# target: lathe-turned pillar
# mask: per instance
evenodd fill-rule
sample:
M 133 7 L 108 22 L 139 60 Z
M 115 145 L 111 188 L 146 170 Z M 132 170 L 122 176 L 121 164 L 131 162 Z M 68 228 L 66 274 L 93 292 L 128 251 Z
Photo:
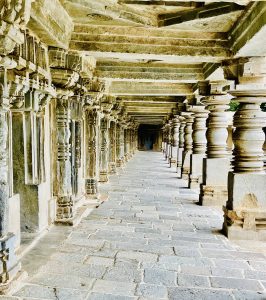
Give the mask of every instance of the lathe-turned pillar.
M 181 175 L 183 179 L 188 179 L 190 171 L 190 162 L 192 151 L 193 144 L 192 135 L 193 130 L 192 125 L 193 127 L 194 118 L 192 112 L 185 112 L 181 115 L 185 117 L 186 124 L 184 130 L 184 148 L 182 160 L 182 164 Z
M 265 70 L 266 62 L 266 58 L 253 58 L 243 64 L 239 75 L 238 76 L 239 85 L 231 93 L 240 104 L 233 118 L 233 124 L 235 128 L 233 135 L 234 151 L 233 149 L 232 171 L 229 172 L 228 179 L 228 200 L 224 209 L 224 230 L 227 236 L 232 239 L 245 239 L 266 240 L 266 175 L 264 165 L 265 156 L 263 150 L 263 145 L 265 138 L 263 129 L 266 125 L 266 113 L 262 111 L 260 107 L 261 103 L 266 102 L 266 92 L 265 83 L 266 74 Z
M 124 133 L 124 153 L 125 161 L 128 162 L 130 158 L 130 130 L 129 128 L 125 128 Z
M 199 189 L 200 185 L 202 182 L 202 175 L 203 159 L 206 155 L 206 147 L 207 143 L 206 134 L 206 121 L 208 116 L 208 112 L 204 106 L 197 105 L 199 106 L 194 106 L 190 109 L 194 114 L 194 121 L 192 129 L 193 129 L 192 137 L 193 141 L 193 147 L 191 157 L 191 167 L 189 177 L 189 188 L 195 189 Z
M 179 141 L 179 126 L 180 128 L 179 116 L 175 116 L 172 121 L 172 137 L 171 150 L 171 154 L 170 167 L 173 166 L 177 167 L 177 156 Z
M 167 162 L 169 155 L 170 140 L 169 139 L 170 124 L 168 123 L 166 124 L 165 125 L 165 150 L 164 157 Z
M 116 141 L 117 141 L 116 145 L 117 153 L 117 162 L 116 160 L 117 167 L 123 167 L 124 165 L 124 129 L 123 125 L 119 124 L 117 124 L 117 137 Z
M 179 120 L 180 124 L 179 129 L 179 140 L 177 156 L 177 172 L 180 177 L 181 175 L 182 166 L 182 162 L 184 147 L 184 134 L 185 124 L 186 126 L 185 118 L 183 116 L 179 116 Z
M 227 129 L 228 123 L 228 119 L 225 111 L 230 107 L 228 105 L 232 97 L 228 92 L 233 83 L 228 81 L 219 81 L 215 82 L 203 82 L 199 87 L 202 95 L 207 95 L 203 98 L 202 102 L 210 112 L 207 121 L 207 130 L 206 134 L 207 140 L 207 147 L 206 158 L 203 159 L 203 166 L 202 183 L 200 187 L 200 195 L 199 200 L 201 205 L 222 206 L 225 202 L 227 198 L 227 179 L 230 168 L 230 152 L 228 151 L 227 142 L 228 133 Z
M 71 149 L 70 138 L 71 134 L 70 127 L 70 101 L 68 97 L 63 95 L 57 98 L 56 116 L 57 130 L 57 191 L 57 203 L 56 218 L 56 222 L 65 223 L 71 222 L 73 215 L 73 201 L 72 196 L 71 173 Z
M 85 148 L 85 167 L 84 171 L 85 177 L 85 189 L 87 198 L 98 198 L 99 194 L 98 187 L 98 160 L 99 162 L 98 153 L 98 136 L 99 136 L 97 131 L 99 127 L 98 124 L 98 114 L 97 109 L 87 104 L 84 108 L 84 134 L 85 142 L 84 140 Z
M 109 136 L 108 132 L 109 126 L 109 122 L 108 118 L 105 114 L 104 116 L 100 121 L 100 159 L 99 182 L 108 182 L 108 168 L 109 140 Z
M 111 121 L 110 123 L 109 134 L 109 141 L 110 145 L 109 150 L 109 173 L 111 174 L 115 174 L 116 172 L 116 160 L 117 156 L 116 147 L 116 123 L 115 121 Z

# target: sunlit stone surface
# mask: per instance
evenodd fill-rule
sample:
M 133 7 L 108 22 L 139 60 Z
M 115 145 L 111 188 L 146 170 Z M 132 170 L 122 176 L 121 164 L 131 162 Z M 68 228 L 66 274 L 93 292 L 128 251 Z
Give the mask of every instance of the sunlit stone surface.
M 211 298 L 260 299 L 265 287 L 264 256 L 235 249 L 229 240 L 237 239 L 248 248 L 250 240 L 264 244 L 266 240 L 265 149 L 266 71 L 266 2 L 243 0 L 212 1 L 136 0 L 10 0 L 0 2 L 0 276 L 0 294 L 14 294 L 28 273 L 27 285 L 17 292 L 21 299 L 149 299 L 182 298 L 207 299 Z M 205 228 L 209 246 L 202 245 L 202 235 Z M 197 239 L 185 249 L 178 249 L 190 243 L 190 234 Z M 121 231 L 110 227 L 118 220 Z M 202 268 L 208 265 L 207 271 L 198 271 L 198 260 Z M 197 215 L 197 224 L 192 223 L 195 210 Z M 41 237 L 43 246 L 35 245 Z M 184 274 L 183 262 L 189 270 Z M 221 229 L 226 237 L 216 233 Z M 218 267 L 227 270 L 211 270 Z M 224 260 L 216 263 L 215 258 Z M 37 266 L 43 267 L 37 272 Z

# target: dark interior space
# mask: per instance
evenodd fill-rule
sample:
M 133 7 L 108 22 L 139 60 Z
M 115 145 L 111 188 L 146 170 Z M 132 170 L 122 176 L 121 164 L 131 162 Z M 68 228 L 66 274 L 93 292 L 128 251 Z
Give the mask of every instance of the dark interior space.
M 161 141 L 162 143 L 161 136 L 161 125 L 155 125 L 141 124 L 139 127 L 138 134 L 138 138 L 139 140 L 138 145 L 138 149 L 142 151 L 160 151 L 161 149 Z

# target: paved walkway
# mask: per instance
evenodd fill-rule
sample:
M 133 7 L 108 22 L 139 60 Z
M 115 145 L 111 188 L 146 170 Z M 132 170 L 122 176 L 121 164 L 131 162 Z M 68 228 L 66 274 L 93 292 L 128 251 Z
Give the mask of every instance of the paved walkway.
M 169 169 L 161 153 L 139 152 L 127 165 L 124 171 L 118 176 L 113 176 L 109 184 L 102 186 L 102 190 L 109 191 L 110 199 L 94 211 L 75 228 L 55 227 L 23 260 L 23 265 L 30 275 L 23 286 L 11 297 L 3 297 L 3 299 L 28 299 L 78 300 L 85 299 L 101 300 L 158 299 L 222 299 L 266 299 L 266 259 L 263 254 L 251 252 L 239 248 L 219 233 L 222 223 L 222 214 L 214 209 L 196 205 L 196 195 L 185 187 L 184 181 L 178 179 L 173 169 Z

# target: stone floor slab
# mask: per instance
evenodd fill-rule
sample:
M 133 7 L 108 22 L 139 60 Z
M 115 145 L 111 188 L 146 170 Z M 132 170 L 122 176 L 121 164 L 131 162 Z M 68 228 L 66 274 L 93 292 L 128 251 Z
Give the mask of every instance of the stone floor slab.
M 138 152 L 133 159 L 128 162 L 124 170 L 117 175 L 110 176 L 110 184 L 100 184 L 102 194 L 109 193 L 109 199 L 84 218 L 79 225 L 73 228 L 55 227 L 22 259 L 22 264 L 29 274 L 29 278 L 24 281 L 23 285 L 16 293 L 0 298 L 4 300 L 106 300 L 149 300 L 170 299 L 187 300 L 194 299 L 214 300 L 266 299 L 266 258 L 263 252 L 244 248 L 244 241 L 240 246 L 229 240 L 220 233 L 223 221 L 222 211 L 216 208 L 202 207 L 196 204 L 199 195 L 185 187 L 188 185 L 184 180 L 178 179 L 174 169 L 170 169 L 160 152 Z

